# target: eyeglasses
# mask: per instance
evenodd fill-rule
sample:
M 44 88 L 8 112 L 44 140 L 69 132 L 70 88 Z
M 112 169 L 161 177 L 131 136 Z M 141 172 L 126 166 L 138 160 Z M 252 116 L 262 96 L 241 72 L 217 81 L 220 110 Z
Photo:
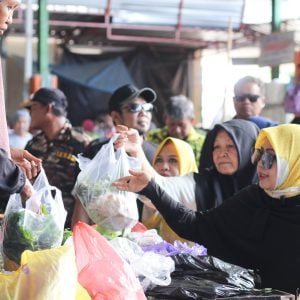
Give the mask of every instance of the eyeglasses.
M 153 105 L 150 103 L 139 104 L 137 103 L 132 103 L 125 106 L 123 107 L 127 109 L 128 109 L 129 112 L 134 113 L 138 113 L 142 111 L 143 110 L 145 112 L 152 112 L 153 110 Z
M 271 168 L 273 164 L 275 160 L 276 162 L 276 156 L 275 154 L 263 149 L 255 149 L 255 150 L 251 158 L 252 162 L 252 163 L 256 163 L 261 160 L 262 164 L 264 169 L 271 169 Z
M 243 94 L 241 95 L 235 96 L 234 99 L 235 101 L 242 102 L 246 100 L 247 99 L 249 99 L 251 103 L 252 102 L 253 103 L 257 101 L 260 96 L 260 95 L 247 94 Z

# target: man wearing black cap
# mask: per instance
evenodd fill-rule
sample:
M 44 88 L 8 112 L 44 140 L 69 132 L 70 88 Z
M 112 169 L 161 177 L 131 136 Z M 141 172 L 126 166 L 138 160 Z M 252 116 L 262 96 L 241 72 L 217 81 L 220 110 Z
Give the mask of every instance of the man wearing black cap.
M 139 89 L 131 84 L 127 84 L 118 88 L 112 95 L 109 101 L 109 112 L 115 125 L 123 125 L 137 130 L 140 136 L 143 149 L 148 160 L 152 164 L 153 157 L 157 146 L 156 144 L 147 141 L 143 138 L 150 127 L 152 117 L 153 103 L 156 99 L 156 94 L 152 89 L 148 88 Z M 91 159 L 95 156 L 102 146 L 107 143 L 110 139 L 97 139 L 90 143 L 90 144 L 82 155 Z M 75 208 L 72 223 L 73 224 L 80 220 L 88 223 L 89 219 L 79 200 L 76 200 Z
M 30 100 L 23 103 L 23 107 L 29 109 L 31 117 L 31 128 L 34 130 L 40 130 L 41 132 L 34 136 L 32 140 L 27 143 L 25 149 L 42 160 L 44 168 L 50 184 L 60 189 L 62 193 L 64 204 L 68 214 L 65 227 L 71 228 L 71 219 L 73 212 L 75 200 L 71 194 L 74 185 L 79 171 L 78 165 L 76 159 L 76 155 L 83 152 L 90 141 L 89 137 L 81 131 L 73 127 L 68 120 L 66 116 L 68 103 L 65 95 L 61 90 L 52 88 L 40 88 L 33 96 Z
M 108 109 L 115 126 L 118 125 L 123 125 L 138 130 L 140 135 L 143 148 L 146 156 L 150 163 L 152 163 L 154 153 L 157 145 L 153 143 L 146 141 L 144 137 L 150 127 L 152 117 L 153 103 L 156 99 L 156 94 L 153 89 L 147 88 L 139 89 L 131 84 L 127 84 L 118 88 L 112 95 L 109 101 Z M 83 154 L 85 156 L 92 159 L 100 149 L 102 145 L 107 143 L 108 139 L 104 140 L 98 139 L 91 143 Z

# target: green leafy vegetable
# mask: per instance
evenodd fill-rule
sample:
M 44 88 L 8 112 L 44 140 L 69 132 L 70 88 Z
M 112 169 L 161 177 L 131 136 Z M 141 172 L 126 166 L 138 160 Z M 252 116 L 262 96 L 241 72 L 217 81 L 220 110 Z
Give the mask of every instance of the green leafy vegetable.
M 62 240 L 63 230 L 59 228 L 53 216 L 44 209 L 42 207 L 41 211 L 46 213 L 38 215 L 28 210 L 22 209 L 9 212 L 5 217 L 3 244 L 3 253 L 8 259 L 12 260 L 18 264 L 20 264 L 21 253 L 25 250 L 31 250 L 33 251 L 52 248 L 60 245 Z
M 69 229 L 65 228 L 67 229 L 64 229 L 63 237 L 62 246 L 66 241 L 67 239 L 73 235 L 73 232 Z

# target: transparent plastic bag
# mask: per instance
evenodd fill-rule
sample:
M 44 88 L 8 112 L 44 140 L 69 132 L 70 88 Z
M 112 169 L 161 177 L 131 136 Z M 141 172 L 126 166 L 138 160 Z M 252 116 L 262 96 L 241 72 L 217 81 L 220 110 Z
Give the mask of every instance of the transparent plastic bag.
M 136 243 L 126 238 L 119 237 L 112 240 L 110 243 L 123 259 L 129 263 L 139 280 L 144 290 L 145 290 L 151 285 L 167 286 L 171 283 L 171 279 L 170 274 L 174 271 L 175 267 L 174 261 L 172 259 L 153 252 L 144 252 L 140 246 Z
M 117 134 L 107 144 L 103 145 L 94 158 L 90 162 L 84 161 L 82 165 L 84 167 L 79 174 L 72 194 L 79 199 L 92 221 L 102 228 L 116 231 L 120 231 L 132 228 L 136 223 L 138 219 L 138 213 L 135 194 L 130 192 L 120 191 L 111 185 L 113 181 L 128 174 L 129 169 L 138 167 L 137 160 L 129 157 L 123 148 L 114 152 L 113 142 L 117 139 Z
M 15 270 L 20 263 L 21 254 L 25 250 L 34 250 L 49 249 L 55 247 L 60 246 L 63 238 L 64 226 L 66 214 L 60 190 L 55 187 L 49 185 L 45 172 L 42 170 L 33 185 L 34 193 L 25 203 L 25 207 L 23 207 L 22 200 L 20 194 L 15 194 L 10 197 L 5 213 L 3 225 L 3 233 L 2 250 L 4 258 L 4 267 L 9 270 Z M 9 264 L 9 261 L 13 262 L 17 265 Z
M 143 232 L 132 232 L 128 233 L 126 237 L 131 240 L 138 244 L 139 246 L 144 247 L 154 245 L 163 242 L 163 239 L 158 234 L 156 229 L 151 229 Z

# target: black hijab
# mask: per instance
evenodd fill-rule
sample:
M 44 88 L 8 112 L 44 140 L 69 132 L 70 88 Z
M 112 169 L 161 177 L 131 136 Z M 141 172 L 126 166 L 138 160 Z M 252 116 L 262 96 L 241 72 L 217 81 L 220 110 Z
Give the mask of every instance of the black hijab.
M 257 182 L 256 166 L 251 163 L 251 157 L 254 146 L 259 130 L 258 126 L 252 122 L 241 119 L 234 119 L 220 124 L 216 124 L 212 130 L 208 133 L 201 152 L 200 166 L 201 166 L 199 174 L 194 176 L 196 183 L 196 199 L 200 198 L 202 209 L 206 209 L 220 205 L 225 199 L 231 196 L 241 189 L 253 183 Z M 224 130 L 231 138 L 236 146 L 238 154 L 238 170 L 232 175 L 224 175 L 219 173 L 214 166 L 212 157 L 214 142 L 216 138 L 217 134 L 220 130 Z

